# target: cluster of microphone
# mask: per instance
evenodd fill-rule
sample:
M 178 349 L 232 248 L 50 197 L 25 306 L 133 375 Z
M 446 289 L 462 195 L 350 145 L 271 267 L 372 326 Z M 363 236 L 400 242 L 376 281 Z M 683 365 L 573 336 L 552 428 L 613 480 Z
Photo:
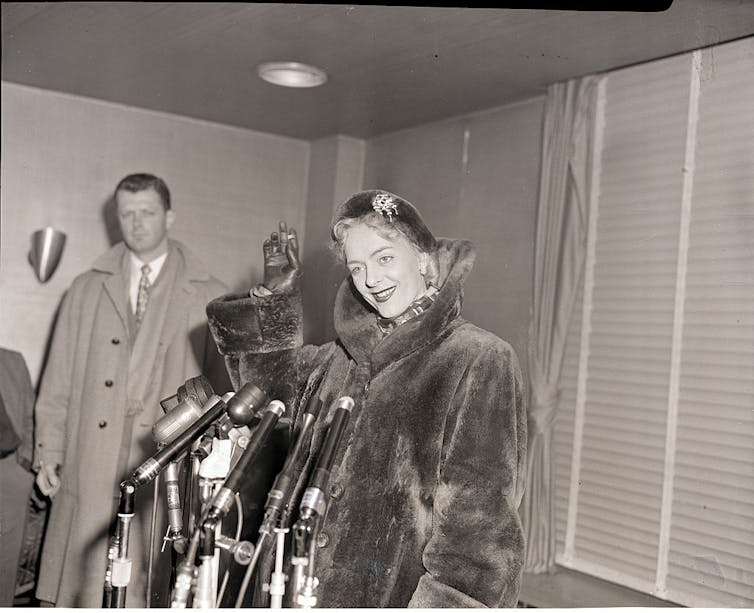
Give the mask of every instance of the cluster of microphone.
M 194 396 L 189 396 L 153 426 L 153 436 L 161 447 L 155 454 L 140 465 L 133 474 L 132 479 L 137 486 L 147 483 L 153 479 L 173 460 L 187 451 L 197 438 L 208 430 L 216 421 L 221 420 L 220 429 L 230 430 L 225 424 L 235 427 L 248 425 L 254 420 L 258 411 L 266 405 L 267 395 L 252 383 L 247 383 L 235 394 L 230 393 L 222 398 L 212 394 L 200 408 Z M 181 427 L 187 422 L 187 426 Z
M 130 477 L 121 484 L 116 529 L 110 547 L 103 603 L 105 607 L 125 607 L 125 591 L 130 579 L 130 560 L 128 556 L 129 527 L 134 511 L 134 497 L 138 488 L 154 480 L 164 471 L 166 485 L 169 534 L 177 552 L 186 554 L 177 566 L 170 607 L 184 609 L 193 595 L 193 608 L 219 607 L 213 577 L 213 560 L 217 547 L 229 551 L 236 562 L 248 566 L 235 604 L 240 607 L 257 561 L 275 533 L 278 537 L 277 569 L 282 565 L 282 540 L 292 513 L 291 505 L 298 476 L 308 457 L 308 440 L 322 406 L 322 400 L 315 395 L 309 400 L 295 433 L 295 439 L 267 497 L 256 545 L 224 537 L 218 527 L 236 500 L 242 484 L 285 411 L 285 405 L 279 400 L 269 400 L 267 394 L 252 383 L 247 383 L 236 392 L 218 396 L 204 377 L 195 377 L 178 388 L 177 394 L 160 402 L 167 413 L 153 425 L 153 437 L 158 446 L 158 451 L 139 465 Z M 329 428 L 298 509 L 298 520 L 292 532 L 297 535 L 299 563 L 294 583 L 294 606 L 307 607 L 316 602 L 313 552 L 317 531 L 325 512 L 328 499 L 328 485 L 334 459 L 354 403 L 349 396 L 337 399 Z M 223 481 L 203 507 L 189 540 L 182 536 L 183 512 L 180 501 L 179 462 L 189 453 L 201 453 L 201 441 L 217 436 L 227 438 L 233 429 L 251 432 L 244 440 L 243 450 Z M 273 576 L 270 590 L 274 605 L 281 606 L 284 575 L 279 571 L 277 582 Z

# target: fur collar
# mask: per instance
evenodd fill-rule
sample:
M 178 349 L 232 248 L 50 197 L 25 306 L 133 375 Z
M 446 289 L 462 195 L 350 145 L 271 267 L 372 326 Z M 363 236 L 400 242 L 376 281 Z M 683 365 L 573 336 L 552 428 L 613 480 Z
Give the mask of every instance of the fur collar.
M 438 239 L 438 257 L 440 268 L 440 279 L 444 279 L 436 300 L 427 311 L 401 325 L 384 337 L 379 327 L 376 313 L 361 297 L 350 281 L 350 276 L 345 279 L 338 290 L 334 310 L 334 323 L 340 341 L 350 356 L 358 363 L 371 362 L 373 374 L 389 364 L 435 340 L 460 316 L 463 296 L 463 282 L 472 269 L 476 254 L 473 245 L 467 240 Z

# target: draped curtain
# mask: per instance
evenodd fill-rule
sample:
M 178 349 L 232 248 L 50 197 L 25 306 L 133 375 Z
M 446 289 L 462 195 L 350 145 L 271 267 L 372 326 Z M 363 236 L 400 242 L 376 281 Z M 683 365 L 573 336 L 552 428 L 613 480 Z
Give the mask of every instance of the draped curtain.
M 531 397 L 528 421 L 529 429 L 526 488 L 521 507 L 521 516 L 527 538 L 525 572 L 539 574 L 553 571 L 555 563 L 555 532 L 552 442 L 553 426 L 558 398 L 558 383 L 565 346 L 567 329 L 584 266 L 593 165 L 595 154 L 592 150 L 599 82 L 604 77 L 590 76 L 550 85 L 546 95 L 535 246 L 534 295 L 528 359 Z

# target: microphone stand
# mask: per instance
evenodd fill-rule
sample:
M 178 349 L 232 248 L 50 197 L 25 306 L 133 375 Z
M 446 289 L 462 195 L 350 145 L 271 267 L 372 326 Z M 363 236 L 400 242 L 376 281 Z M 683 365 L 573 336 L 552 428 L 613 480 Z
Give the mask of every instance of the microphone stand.
M 319 581 L 314 575 L 314 547 L 316 543 L 317 523 L 314 515 L 306 518 L 299 519 L 294 525 L 293 530 L 294 534 L 293 551 L 291 562 L 293 569 L 293 607 L 298 608 L 311 608 L 316 605 L 316 596 L 315 591 Z
M 250 383 L 246 383 L 236 394 L 229 393 L 222 399 L 213 395 L 206 403 L 213 403 L 197 419 L 175 435 L 171 433 L 170 441 L 159 448 L 157 452 L 138 467 L 130 478 L 122 483 L 115 534 L 108 549 L 108 557 L 103 592 L 103 607 L 125 608 L 126 589 L 130 581 L 131 567 L 131 560 L 128 555 L 131 521 L 134 515 L 135 489 L 157 478 L 162 469 L 174 462 L 194 443 L 194 439 L 203 434 L 224 414 L 234 421 L 248 418 L 247 424 L 254 416 L 254 412 L 261 402 L 266 401 L 266 394 Z M 194 402 L 190 397 L 184 404 L 184 408 L 191 409 Z M 151 576 L 152 556 L 150 535 L 149 571 Z M 147 581 L 151 593 L 151 577 Z M 168 429 L 174 424 L 168 423 Z
M 270 579 L 269 590 L 271 601 L 271 608 L 281 608 L 285 589 L 285 576 L 283 569 L 285 535 L 290 532 L 288 525 L 290 514 L 290 500 L 295 483 L 293 479 L 295 471 L 304 451 L 304 442 L 316 419 L 323 402 L 316 395 L 309 398 L 294 445 L 268 494 L 264 516 L 257 541 L 255 555 L 244 576 L 241 588 L 238 593 L 235 608 L 241 607 L 253 572 L 261 553 L 274 532 L 276 537 L 275 569 Z
M 189 597 L 191 593 L 192 582 L 194 577 L 195 571 L 194 561 L 199 544 L 200 535 L 198 531 L 195 531 L 190 543 L 189 548 L 185 557 L 178 566 L 175 584 L 174 584 L 171 602 L 171 608 L 186 608 Z
M 195 529 L 192 544 L 179 572 L 171 606 L 175 608 L 185 607 L 190 593 L 194 569 L 193 561 L 198 549 L 200 562 L 194 597 L 194 608 L 211 608 L 216 606 L 215 571 L 218 551 L 222 546 L 218 542 L 219 524 L 229 510 L 249 466 L 259 453 L 285 408 L 282 402 L 274 400 L 267 405 L 259 424 L 248 441 L 246 447 L 220 488 L 212 496 L 208 489 L 204 493 L 208 498 L 199 522 Z M 253 564 L 258 558 L 258 549 L 249 557 L 249 544 L 235 543 L 236 549 L 233 558 Z M 238 412 L 231 414 L 230 421 L 237 423 L 242 420 L 249 422 L 253 416 L 243 416 Z
M 195 485 L 199 482 L 201 462 L 209 456 L 211 450 L 209 449 L 206 441 L 202 438 L 196 442 L 187 460 L 189 470 L 186 499 L 187 497 L 187 506 L 189 510 L 188 519 L 187 534 L 193 535 L 196 528 L 197 515 L 196 508 L 201 506 L 201 502 L 198 498 Z
M 152 582 L 152 575 L 154 559 L 155 534 L 156 530 L 156 520 L 158 500 L 160 476 L 158 474 L 154 481 L 152 506 L 149 537 L 149 542 L 148 565 L 146 581 L 146 608 L 151 608 Z
M 187 380 L 177 390 L 176 394 L 160 401 L 165 415 L 154 424 L 152 430 L 153 438 L 158 445 L 158 449 L 173 441 L 180 432 L 187 428 L 214 404 L 207 401 L 217 398 L 211 384 L 207 378 L 202 375 Z M 171 461 L 165 468 L 165 479 L 168 522 L 168 526 L 162 541 L 161 551 L 164 552 L 166 545 L 171 542 L 171 579 L 177 563 L 177 554 L 185 553 L 188 539 L 182 535 L 183 525 L 183 511 L 181 506 L 180 483 L 180 465 L 186 463 L 187 455 Z M 157 505 L 160 475 L 156 475 L 154 486 L 154 496 L 150 529 L 149 567 L 147 581 L 147 607 L 151 607 L 151 589 Z M 187 471 L 184 475 L 184 491 L 190 494 L 192 485 L 190 481 L 192 474 Z M 222 399 L 227 403 L 231 394 L 226 394 Z
M 225 402 L 215 396 L 217 401 L 194 425 L 183 432 L 171 443 L 162 447 L 159 451 L 135 470 L 131 478 L 122 483 L 115 536 L 108 554 L 109 558 L 105 581 L 104 593 L 105 607 L 125 608 L 126 588 L 130 583 L 131 563 L 128 553 L 130 526 L 134 513 L 135 492 L 138 487 L 156 479 L 164 466 L 191 445 L 193 435 L 206 431 L 211 425 L 227 408 Z M 151 564 L 151 550 L 148 564 Z M 151 592 L 151 581 L 148 581 Z
M 199 552 L 199 567 L 193 601 L 193 608 L 214 608 L 216 591 L 214 566 L 215 552 L 215 533 L 218 527 L 217 521 L 213 519 L 207 519 L 202 525 L 200 529 Z
M 282 608 L 286 577 L 283 571 L 285 536 L 290 530 L 286 527 L 281 526 L 274 529 L 276 537 L 275 566 L 274 571 L 271 575 L 269 586 L 269 592 L 271 599 L 271 603 L 270 608 Z
M 336 409 L 309 483 L 299 506 L 299 518 L 294 526 L 296 567 L 296 587 L 294 605 L 298 608 L 313 608 L 317 601 L 316 590 L 319 582 L 314 572 L 317 536 L 329 502 L 329 482 L 331 467 L 337 450 L 353 409 L 354 403 L 352 397 L 344 396 L 338 399 Z
M 109 582 L 110 590 L 109 598 L 106 604 L 106 608 L 125 608 L 126 598 L 126 588 L 129 584 L 131 571 L 131 560 L 128 556 L 131 520 L 134 516 L 135 493 L 136 487 L 132 481 L 126 480 L 120 486 L 120 496 L 115 536 L 112 543 L 106 576 L 106 587 Z

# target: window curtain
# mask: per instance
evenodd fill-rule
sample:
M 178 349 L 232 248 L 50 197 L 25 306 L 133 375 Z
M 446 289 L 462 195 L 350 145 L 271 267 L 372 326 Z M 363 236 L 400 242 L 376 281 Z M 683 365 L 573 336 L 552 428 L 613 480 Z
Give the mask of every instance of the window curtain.
M 556 555 L 552 442 L 553 426 L 558 397 L 558 383 L 565 346 L 567 329 L 584 266 L 590 205 L 593 189 L 593 165 L 600 152 L 593 151 L 596 125 L 599 84 L 604 77 L 590 76 L 549 85 L 545 103 L 542 150 L 535 245 L 534 294 L 528 359 L 531 397 L 528 421 L 529 431 L 526 489 L 521 508 L 521 516 L 527 538 L 525 572 L 539 574 L 553 571 Z

